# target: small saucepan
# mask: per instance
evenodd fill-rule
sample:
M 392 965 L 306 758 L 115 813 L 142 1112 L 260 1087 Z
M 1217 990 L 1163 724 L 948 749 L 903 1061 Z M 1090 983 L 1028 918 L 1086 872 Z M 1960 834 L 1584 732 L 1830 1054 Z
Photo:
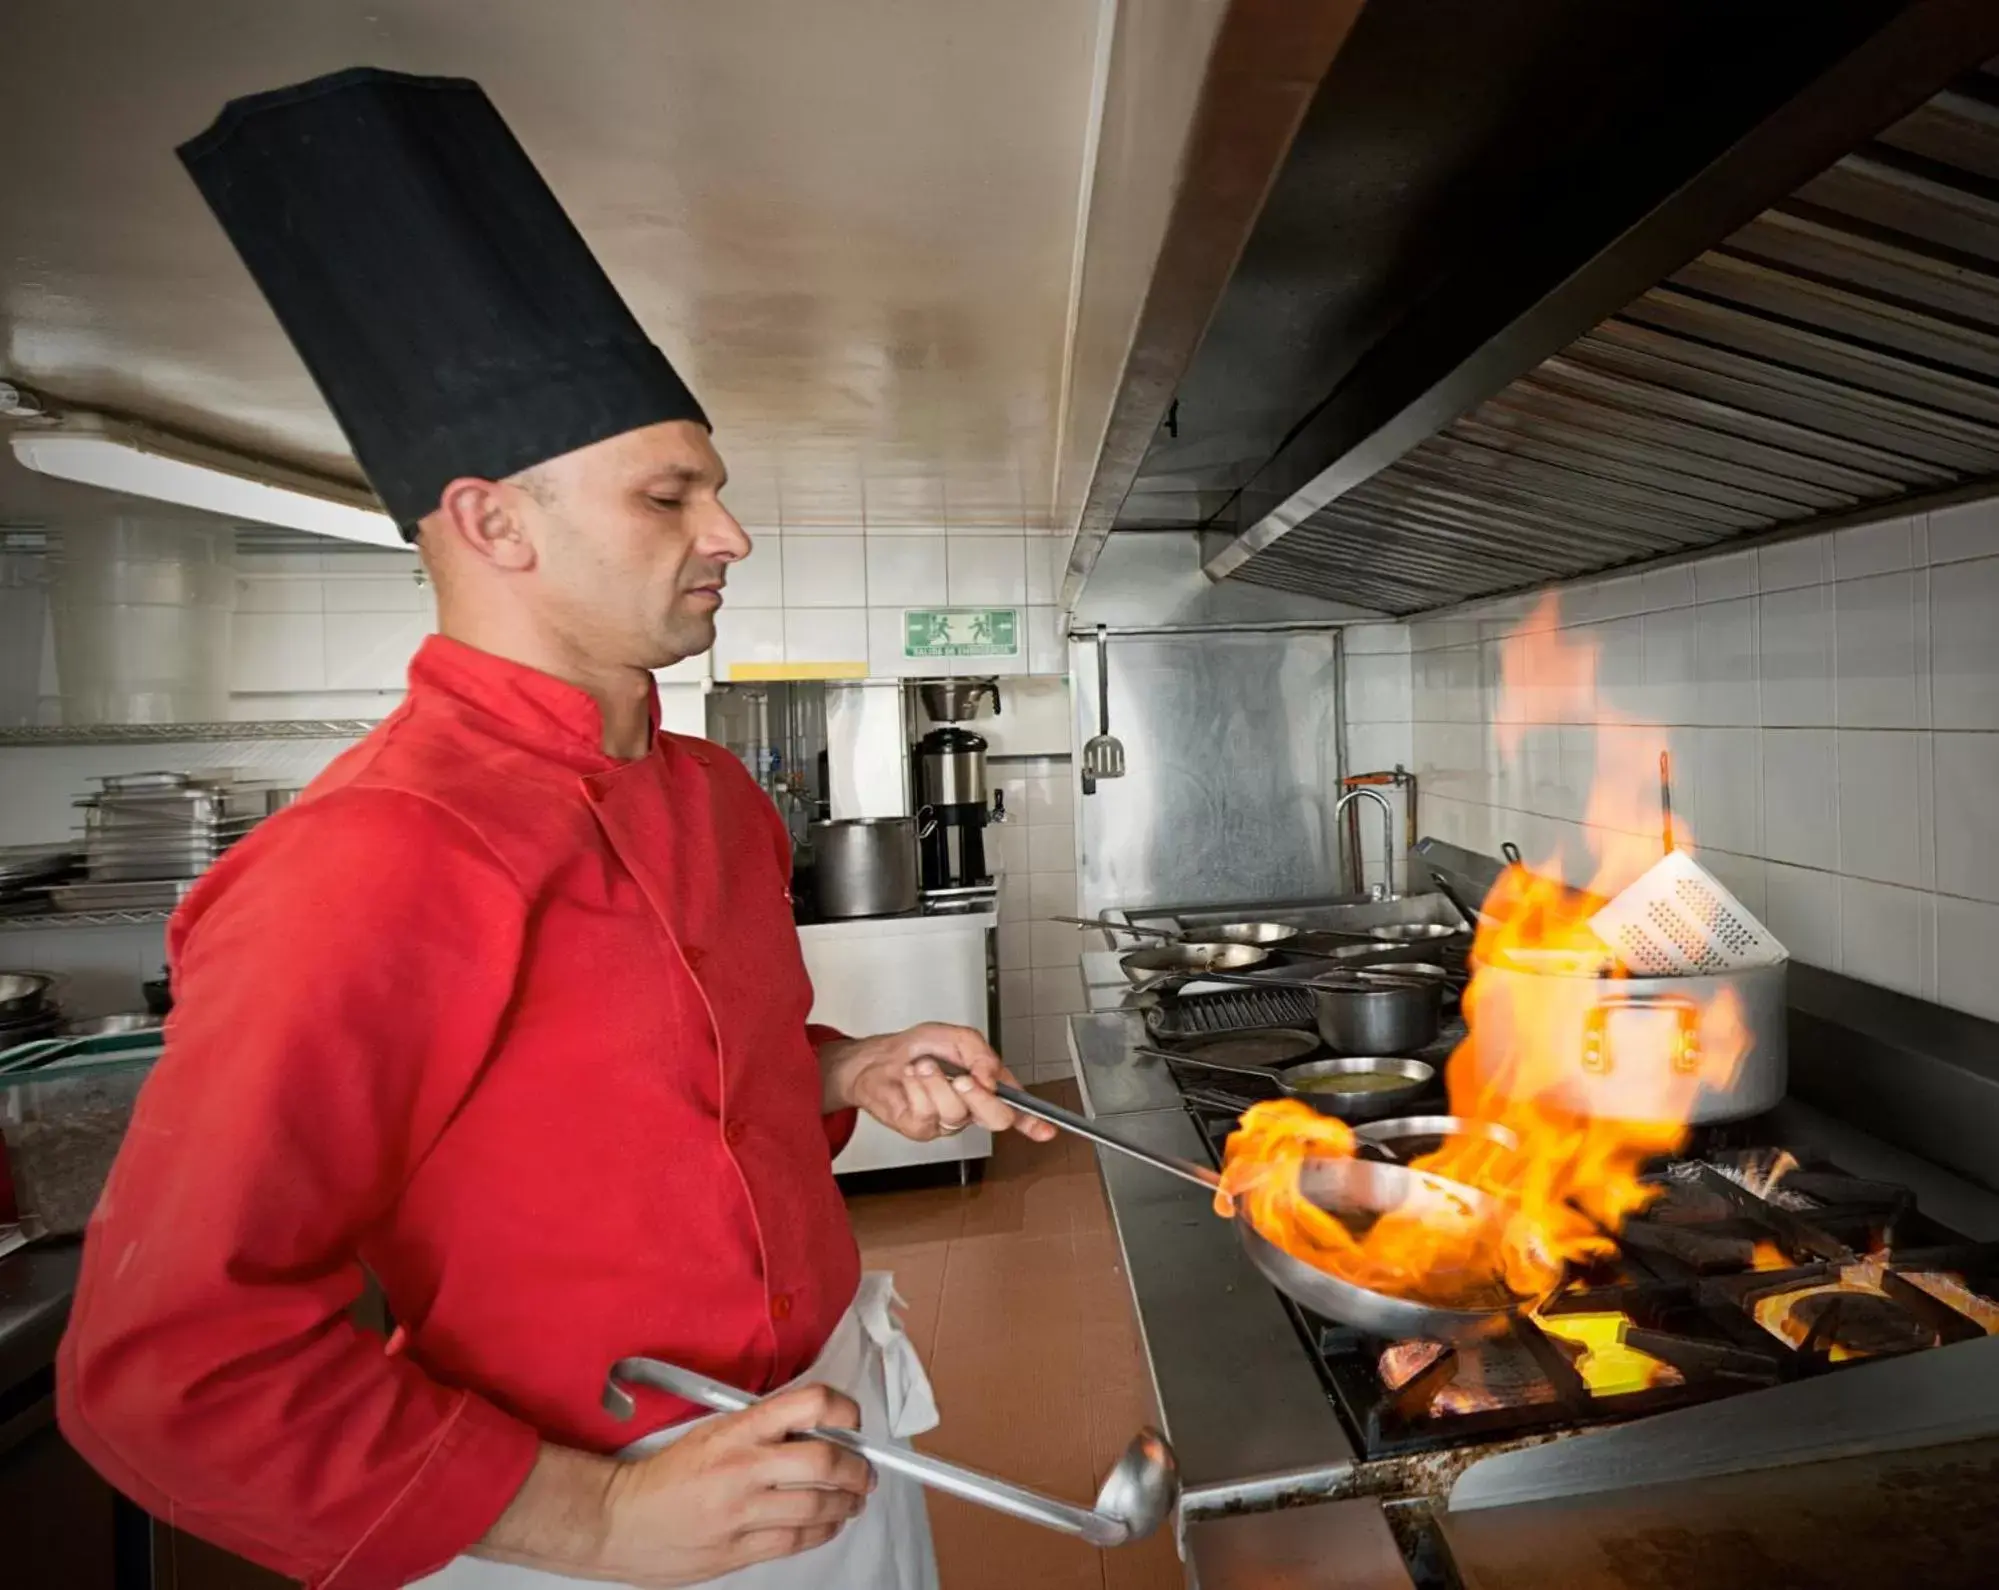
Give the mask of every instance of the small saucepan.
M 1226 1063 L 1200 1054 L 1137 1047 L 1134 1054 L 1214 1072 L 1255 1077 L 1276 1088 L 1285 1097 L 1301 1100 L 1318 1112 L 1344 1119 L 1367 1120 L 1398 1113 L 1435 1080 L 1435 1068 L 1423 1061 L 1391 1056 L 1341 1056 L 1273 1066 Z

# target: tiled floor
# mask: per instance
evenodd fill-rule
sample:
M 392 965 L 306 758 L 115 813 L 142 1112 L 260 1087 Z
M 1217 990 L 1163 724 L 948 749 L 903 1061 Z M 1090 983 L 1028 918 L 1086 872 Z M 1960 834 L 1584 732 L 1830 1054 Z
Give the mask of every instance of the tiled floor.
M 1131 1435 L 1156 1417 L 1116 1242 L 1089 1144 L 1067 1137 L 1043 1146 L 1009 1133 L 997 1143 L 981 1184 L 859 1194 L 848 1201 L 867 1269 L 890 1269 L 908 1306 L 907 1326 L 931 1373 L 943 1423 L 917 1444 L 930 1451 L 1086 1504 Z M 944 1590 L 1176 1590 L 1185 1582 L 1169 1528 L 1137 1545 L 1106 1552 L 933 1492 L 929 1503 Z M 1034 1090 L 1076 1107 L 1073 1084 L 1050 1084 Z

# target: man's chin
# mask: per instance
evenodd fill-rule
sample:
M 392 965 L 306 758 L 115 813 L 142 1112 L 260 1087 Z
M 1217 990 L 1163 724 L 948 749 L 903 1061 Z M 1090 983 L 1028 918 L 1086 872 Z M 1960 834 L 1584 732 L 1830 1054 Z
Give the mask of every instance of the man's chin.
M 705 615 L 682 615 L 675 624 L 671 633 L 663 638 L 664 660 L 651 665 L 657 669 L 664 668 L 709 651 L 716 642 L 716 626 L 713 616 Z

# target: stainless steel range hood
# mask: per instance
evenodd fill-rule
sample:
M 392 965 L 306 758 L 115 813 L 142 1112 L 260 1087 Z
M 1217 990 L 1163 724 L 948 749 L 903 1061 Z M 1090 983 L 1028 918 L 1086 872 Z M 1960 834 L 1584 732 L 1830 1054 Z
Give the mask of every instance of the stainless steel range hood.
M 1750 9 L 1720 0 L 1636 0 L 1612 14 L 1583 0 L 1525 0 L 1497 9 L 1463 0 L 1371 0 L 1339 44 L 1194 345 L 1173 375 L 1141 336 L 1126 364 L 1127 406 L 1152 393 L 1158 422 L 1137 464 L 1104 457 L 1082 523 L 1070 564 L 1073 587 L 1110 537 L 1195 529 L 1205 533 L 1208 576 L 1404 615 L 1975 489 L 1999 477 L 1999 8 L 1986 0 L 1778 0 Z M 1150 295 L 1170 297 L 1172 259 L 1162 255 Z
M 1353 600 L 1404 613 L 1681 552 L 1999 477 L 1999 77 L 1985 72 L 1942 94 L 1450 426 L 1224 571 L 1254 584 Z

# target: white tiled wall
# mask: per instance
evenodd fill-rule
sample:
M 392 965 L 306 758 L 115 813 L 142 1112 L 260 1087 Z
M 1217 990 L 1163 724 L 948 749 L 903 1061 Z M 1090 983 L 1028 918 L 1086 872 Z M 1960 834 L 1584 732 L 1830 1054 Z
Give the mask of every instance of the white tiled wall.
M 970 532 L 867 535 L 807 532 L 759 536 L 756 553 L 731 571 L 723 633 L 761 661 L 867 659 L 865 602 L 872 593 L 890 645 L 899 649 L 901 606 L 947 602 L 1007 604 L 1050 603 L 1060 537 Z M 239 721 L 317 717 L 377 720 L 401 700 L 409 658 L 435 626 L 432 593 L 416 582 L 413 553 L 247 554 L 239 558 L 232 713 Z M 1042 677 L 1011 680 L 1002 717 L 982 719 L 1015 820 L 994 833 L 1021 851 L 1014 889 L 1016 905 L 1071 913 L 1075 907 L 1073 844 L 1067 816 L 1052 820 L 1056 802 L 1066 804 L 1069 725 L 1066 648 L 1055 645 L 1055 608 L 1029 605 L 1031 646 Z M 245 741 L 0 748 L 0 845 L 59 842 L 76 822 L 71 802 L 99 774 L 160 768 L 236 768 L 257 779 L 304 784 L 351 741 Z M 156 974 L 163 954 L 162 928 L 0 930 L 0 965 L 58 970 L 71 979 L 67 1005 L 83 1016 L 135 1007 L 138 980 Z M 710 676 L 706 654 L 662 673 L 662 711 L 669 729 L 705 733 L 701 683 Z M 52 646 L 44 642 L 39 690 L 42 722 L 60 722 Z M 1013 1010 L 1027 1020 L 1028 1066 L 1036 1027 L 1032 994 Z M 1019 969 L 1029 969 L 1023 919 L 1002 940 L 1020 945 Z M 1026 675 L 1029 658 L 1013 665 L 978 672 Z M 935 663 L 876 671 L 937 674 Z M 1054 1017 L 1055 987 L 1043 986 L 1040 1000 Z M 1074 930 L 1064 928 L 1072 973 L 1077 949 Z M 1026 852 L 1030 822 L 1036 824 L 1033 853 Z
M 882 531 L 788 526 L 781 529 L 751 529 L 754 547 L 749 559 L 731 569 L 713 657 L 714 678 L 727 679 L 735 663 L 862 663 L 872 677 L 950 676 L 955 674 L 1060 675 L 1068 668 L 1055 599 L 1064 547 L 1064 538 L 1006 529 L 919 530 L 900 525 Z M 901 656 L 904 608 L 947 605 L 1017 607 L 1025 625 L 1021 655 L 1011 659 L 913 660 Z
M 1048 920 L 1051 915 L 1077 913 L 1074 817 L 1068 756 L 998 760 L 989 765 L 989 775 L 1005 793 L 1010 822 L 987 832 L 1004 875 L 998 936 L 1002 1056 L 1023 1080 L 1056 1080 L 1070 1075 L 1066 1031 L 1067 1017 L 1086 1008 L 1079 967 L 1083 935 L 1077 928 Z
M 1534 858 L 1561 855 L 1574 882 L 1587 875 L 1586 792 L 1604 734 L 1640 766 L 1672 752 L 1675 812 L 1704 862 L 1771 926 L 1796 959 L 1999 1019 L 1999 499 L 1824 535 L 1562 592 L 1559 622 L 1599 649 L 1593 707 L 1526 692 L 1518 755 L 1501 756 L 1494 723 L 1503 641 L 1528 603 L 1508 603 L 1471 618 L 1349 632 L 1349 705 L 1354 764 L 1389 761 L 1402 731 L 1394 671 L 1371 661 L 1406 636 L 1410 649 L 1410 742 L 1422 785 L 1425 831 L 1491 853 L 1510 838 Z M 1605 724 L 1611 715 L 1657 726 L 1640 731 Z

